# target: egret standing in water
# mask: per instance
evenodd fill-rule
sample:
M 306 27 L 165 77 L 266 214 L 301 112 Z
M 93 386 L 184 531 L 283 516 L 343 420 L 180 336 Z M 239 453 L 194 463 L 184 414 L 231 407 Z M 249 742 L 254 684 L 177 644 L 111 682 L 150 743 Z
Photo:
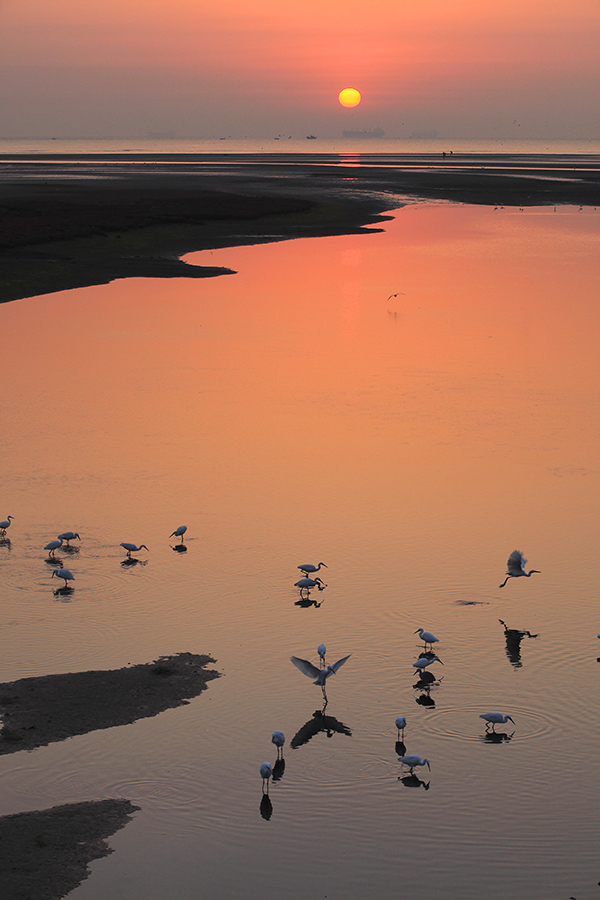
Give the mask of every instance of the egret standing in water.
M 71 540 L 77 539 L 80 540 L 80 535 L 71 531 L 68 531 L 58 535 L 58 539 L 66 541 L 68 547 Z
M 182 538 L 181 539 L 181 543 L 183 543 L 183 539 L 184 535 L 187 530 L 187 526 L 183 525 L 177 528 L 169 537 L 173 537 L 173 536 Z
M 314 579 L 306 577 L 296 582 L 294 586 L 298 587 L 300 590 L 301 596 L 304 591 L 309 591 L 314 588 L 317 587 L 319 591 L 323 590 L 327 587 L 318 576 Z
M 317 566 L 311 564 L 299 565 L 297 568 L 301 570 L 304 575 L 308 576 L 315 573 L 319 571 L 322 566 L 327 567 L 327 565 L 323 562 L 319 562 Z
M 426 758 L 422 759 L 419 755 L 408 754 L 399 758 L 400 762 L 405 765 L 409 768 L 411 774 L 413 774 L 414 768 L 418 766 L 421 767 L 427 765 L 430 771 L 430 761 Z
M 283 753 L 283 747 L 285 742 L 285 738 L 284 734 L 280 731 L 274 731 L 272 735 L 272 743 L 276 746 L 277 750 L 277 760 L 281 757 Z
M 269 782 L 273 772 L 271 764 L 267 762 L 263 762 L 260 767 L 259 771 L 262 778 L 263 793 L 264 792 L 266 784 L 267 792 L 268 792 Z
M 120 546 L 124 548 L 127 552 L 127 556 L 130 557 L 132 552 L 137 552 L 143 549 L 148 550 L 147 545 L 141 545 L 137 546 L 136 544 L 128 542 L 121 542 Z
M 56 550 L 62 546 L 63 542 L 62 538 L 58 538 L 57 540 L 54 540 L 45 545 L 44 550 L 49 550 L 48 556 L 54 558 L 55 549 Z
M 406 716 L 398 716 L 395 721 L 395 724 L 398 730 L 398 739 L 400 740 L 401 735 L 400 732 L 402 732 L 402 739 L 404 736 L 404 730 L 406 726 Z
M 423 628 L 419 628 L 413 633 L 419 633 L 421 640 L 423 640 L 425 645 L 425 650 L 427 650 L 427 645 L 429 644 L 431 650 L 434 642 L 439 642 L 439 639 L 429 632 L 425 632 Z
M 486 721 L 486 727 L 492 726 L 493 729 L 496 724 L 504 724 L 508 721 L 511 721 L 515 725 L 514 721 L 510 715 L 506 715 L 498 712 L 490 712 L 485 714 L 481 714 L 480 717 Z
M 498 587 L 503 588 L 507 582 L 511 577 L 529 577 L 535 573 L 542 573 L 538 570 L 531 569 L 528 573 L 525 570 L 525 566 L 527 562 L 521 551 L 514 550 L 510 555 L 507 562 L 507 575 L 503 583 Z
M 53 570 L 51 578 L 55 576 L 64 579 L 66 589 L 67 583 L 69 581 L 75 580 L 73 573 L 69 570 L 65 568 L 58 568 Z
M 8 528 L 9 528 L 14 517 L 9 515 L 6 520 L 0 521 L 0 536 L 4 537 Z
M 322 667 L 325 663 L 326 651 L 326 647 L 324 644 L 320 644 L 317 648 L 317 652 L 319 656 L 320 660 L 320 666 Z

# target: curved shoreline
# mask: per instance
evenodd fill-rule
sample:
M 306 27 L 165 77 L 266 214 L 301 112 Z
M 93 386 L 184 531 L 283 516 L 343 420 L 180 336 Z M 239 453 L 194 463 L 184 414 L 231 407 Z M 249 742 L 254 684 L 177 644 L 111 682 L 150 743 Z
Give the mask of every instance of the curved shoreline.
M 258 156 L 252 161 L 242 157 L 172 156 L 108 154 L 102 156 L 0 157 L 0 302 L 102 283 L 125 277 L 212 277 L 232 270 L 187 265 L 179 258 L 192 251 L 313 236 L 356 233 L 385 221 L 385 211 L 422 200 L 505 206 L 563 205 L 600 205 L 600 164 L 595 156 L 574 157 L 462 154 L 443 160 L 420 156 L 400 161 L 367 157 L 368 163 Z

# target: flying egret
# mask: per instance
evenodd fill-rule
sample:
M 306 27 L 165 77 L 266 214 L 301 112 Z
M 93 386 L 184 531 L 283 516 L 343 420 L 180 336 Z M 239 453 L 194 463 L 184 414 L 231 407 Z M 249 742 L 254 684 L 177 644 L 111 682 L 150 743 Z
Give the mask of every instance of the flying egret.
M 277 750 L 277 758 L 279 759 L 283 752 L 283 747 L 285 742 L 285 738 L 284 734 L 280 731 L 275 730 L 272 735 L 272 743 L 276 746 Z
M 325 683 L 327 678 L 332 674 L 336 674 L 338 670 L 349 658 L 351 654 L 347 656 L 342 658 L 333 664 L 322 668 L 318 668 L 309 661 L 293 656 L 291 658 L 292 663 L 304 674 L 308 677 L 315 679 L 313 683 L 320 686 L 325 694 Z
M 183 537 L 185 533 L 187 530 L 187 526 L 183 525 L 177 528 L 169 537 L 173 537 L 173 536 L 182 538 L 181 539 L 182 544 L 183 542 Z
M 325 644 L 320 644 L 317 649 L 317 652 L 319 656 L 320 660 L 320 664 L 321 666 L 325 664 L 326 648 Z
M 319 571 L 322 566 L 327 567 L 327 565 L 323 562 L 319 562 L 317 566 L 311 564 L 299 565 L 297 568 L 301 570 L 304 575 L 308 576 L 315 573 Z
M 510 720 L 514 725 L 514 721 L 510 715 L 506 715 L 499 712 L 490 712 L 485 714 L 481 714 L 480 717 L 485 720 L 487 724 L 486 727 L 492 726 L 493 727 L 497 724 L 503 724 Z
M 412 664 L 414 668 L 415 668 L 421 673 L 430 665 L 435 661 L 439 662 L 443 665 L 442 661 L 436 656 L 430 659 L 426 657 L 422 657 Z
M 59 549 L 63 543 L 63 538 L 59 538 L 56 540 L 50 541 L 43 549 L 49 551 L 48 556 L 50 557 L 54 557 L 55 550 Z
M 419 633 L 422 641 L 423 639 L 425 646 L 426 650 L 428 643 L 432 649 L 432 644 L 439 641 L 439 639 L 429 632 L 425 632 L 423 628 L 419 628 L 413 633 Z
M 59 540 L 60 539 L 67 542 L 67 545 L 69 545 L 70 541 L 76 538 L 80 541 L 80 535 L 71 531 L 67 531 L 57 536 Z
M 58 568 L 53 570 L 51 578 L 55 576 L 64 579 L 65 583 L 65 587 L 67 587 L 67 582 L 70 581 L 75 580 L 73 573 L 69 570 L 65 568 Z
M 525 570 L 525 566 L 527 562 L 521 551 L 515 550 L 510 555 L 507 562 L 507 575 L 504 582 L 499 587 L 501 588 L 505 586 L 509 578 L 522 576 L 527 577 L 535 573 L 542 573 L 538 570 L 531 569 L 528 573 Z
M 299 587 L 301 595 L 303 591 L 309 591 L 314 588 L 317 587 L 319 591 L 323 590 L 327 587 L 318 576 L 314 579 L 306 577 L 296 582 L 294 586 Z
M 11 521 L 12 521 L 14 517 L 9 515 L 6 520 L 0 522 L 0 536 L 5 536 L 7 528 L 11 525 Z
M 273 772 L 271 764 L 267 762 L 263 762 L 260 767 L 259 771 L 263 781 L 263 792 L 266 786 L 268 792 L 269 781 L 272 776 L 272 772 Z
M 414 768 L 418 766 L 421 767 L 426 765 L 430 770 L 430 761 L 426 758 L 422 759 L 419 755 L 409 754 L 399 758 L 399 761 L 403 764 L 409 767 L 410 774 L 413 774 Z
M 404 730 L 406 726 L 406 716 L 398 716 L 395 721 L 395 724 L 398 730 L 398 737 L 400 740 L 400 732 L 402 732 L 402 738 L 404 735 Z
M 120 546 L 124 548 L 127 552 L 127 556 L 130 557 L 132 552 L 137 552 L 143 549 L 148 550 L 147 545 L 141 545 L 137 546 L 136 544 L 128 542 L 121 542 Z

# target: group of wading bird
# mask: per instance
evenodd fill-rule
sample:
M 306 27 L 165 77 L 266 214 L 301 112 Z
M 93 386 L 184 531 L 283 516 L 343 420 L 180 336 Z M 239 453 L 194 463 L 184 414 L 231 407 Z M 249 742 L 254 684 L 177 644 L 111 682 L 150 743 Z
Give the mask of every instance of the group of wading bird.
M 320 644 L 317 649 L 319 660 L 319 667 L 307 660 L 292 656 L 291 661 L 303 674 L 312 679 L 314 684 L 321 687 L 324 699 L 327 704 L 326 681 L 330 676 L 336 674 L 349 658 L 351 654 L 343 657 L 333 664 L 327 665 L 325 660 L 326 648 L 324 644 Z M 430 760 L 415 754 L 407 754 L 404 742 L 404 731 L 407 721 L 405 716 L 398 716 L 395 721 L 398 734 L 396 748 L 400 751 L 399 762 L 407 768 L 409 773 L 405 778 L 420 783 L 414 774 L 415 768 L 427 766 L 430 771 Z M 424 644 L 423 652 L 417 661 L 412 664 L 422 680 L 426 680 L 426 669 L 435 662 L 443 663 L 433 652 L 433 645 L 439 641 L 436 636 L 422 628 L 418 628 L 414 633 L 419 635 Z M 294 586 L 299 588 L 301 600 L 308 598 L 312 589 L 324 590 L 327 586 L 315 573 L 327 565 L 320 561 L 318 565 L 308 564 L 298 566 L 303 576 Z M 528 577 L 540 571 L 535 569 L 525 570 L 527 562 L 521 551 L 515 550 L 508 557 L 506 578 L 499 587 L 503 588 L 511 577 Z M 514 721 L 510 715 L 493 711 L 479 715 L 486 723 L 486 731 L 495 732 L 495 725 Z M 259 770 L 263 786 L 263 794 L 268 793 L 269 783 L 274 774 L 274 768 L 269 762 L 263 762 L 260 766 Z M 280 731 L 274 731 L 271 739 L 277 748 L 277 759 L 275 767 L 280 766 L 283 759 L 284 734 Z
M 44 550 L 48 551 L 48 559 L 55 562 L 55 552 L 61 548 L 74 552 L 75 548 L 71 547 L 70 541 L 81 539 L 79 533 L 71 531 L 65 531 L 45 545 Z M 61 591 L 68 589 L 68 582 L 75 581 L 75 576 L 69 569 L 58 566 L 52 570 L 52 577 L 63 578 L 64 586 Z M 131 554 L 143 550 L 149 551 L 145 544 L 138 545 L 130 542 L 121 542 L 120 546 L 126 551 L 126 560 L 132 560 Z M 168 538 L 175 537 L 182 539 L 173 549 L 180 551 L 186 549 L 182 542 L 188 527 L 182 524 L 170 534 Z M 0 521 L 0 540 L 7 542 L 6 533 L 14 517 L 9 515 L 6 520 Z

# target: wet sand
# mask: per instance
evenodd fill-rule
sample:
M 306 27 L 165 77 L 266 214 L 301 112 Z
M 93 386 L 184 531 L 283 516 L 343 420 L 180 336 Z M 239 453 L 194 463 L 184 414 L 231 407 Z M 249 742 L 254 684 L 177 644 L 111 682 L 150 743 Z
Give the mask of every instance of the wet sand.
M 181 653 L 174 656 L 160 658 L 154 662 L 113 670 L 105 670 L 32 677 L 0 685 L 0 714 L 3 726 L 0 732 L 0 754 L 30 750 L 92 731 L 129 724 L 141 718 L 152 717 L 168 709 L 184 705 L 205 690 L 209 681 L 219 677 L 219 672 L 206 667 L 215 661 L 210 657 L 187 653 Z
M 118 154 L 99 157 L 0 157 L 0 302 L 129 277 L 208 277 L 233 273 L 228 269 L 186 265 L 179 257 L 192 251 L 296 238 L 360 232 L 364 227 L 382 225 L 388 210 L 423 199 L 502 206 L 522 206 L 567 204 L 596 205 L 600 202 L 600 168 L 596 157 L 532 157 L 466 155 L 444 160 L 422 157 L 408 158 L 401 164 L 334 164 L 331 158 L 204 157 L 200 156 L 148 157 Z
M 123 798 L 62 805 L 48 810 L 23 813 L 0 818 L 0 896 L 5 900 L 58 900 L 68 894 L 90 875 L 89 863 L 113 852 L 105 840 L 127 824 L 138 807 Z

